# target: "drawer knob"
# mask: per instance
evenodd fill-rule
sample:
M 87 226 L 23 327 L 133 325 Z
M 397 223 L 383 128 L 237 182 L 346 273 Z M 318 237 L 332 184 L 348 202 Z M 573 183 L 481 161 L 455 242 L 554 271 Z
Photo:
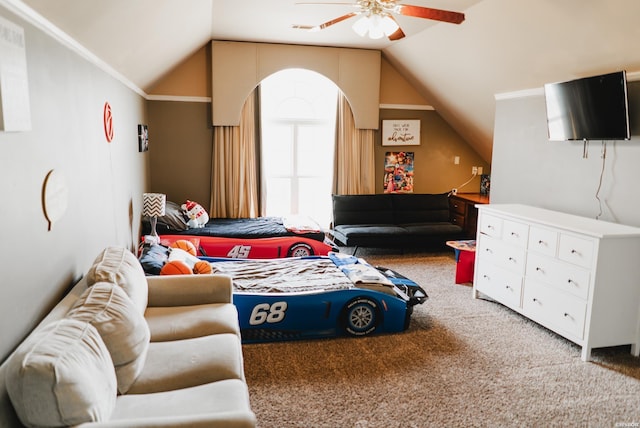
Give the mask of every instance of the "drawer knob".
M 567 280 L 567 283 L 571 284 L 572 283 L 577 285 L 577 283 L 570 278 Z
M 511 236 L 517 236 L 519 235 L 515 232 L 511 232 Z
M 508 285 L 506 285 L 505 288 L 508 289 L 512 289 L 512 287 Z
M 516 260 L 512 257 L 509 257 L 508 259 L 509 261 L 513 261 Z
M 571 250 L 571 254 L 579 254 L 579 252 L 577 250 L 573 249 Z
M 539 240 L 538 243 L 540 245 L 544 244 L 545 242 L 543 240 Z
M 537 303 L 538 302 L 537 298 L 533 298 L 532 301 Z
M 540 267 L 536 267 L 535 270 L 539 272 L 541 272 L 544 270 Z
M 493 225 L 488 225 L 487 228 L 490 229 L 494 229 Z

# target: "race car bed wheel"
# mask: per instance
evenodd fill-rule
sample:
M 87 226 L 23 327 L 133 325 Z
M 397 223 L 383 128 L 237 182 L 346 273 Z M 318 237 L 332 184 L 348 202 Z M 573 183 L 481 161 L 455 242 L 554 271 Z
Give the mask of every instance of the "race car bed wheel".
M 311 246 L 305 243 L 296 243 L 289 248 L 287 255 L 289 257 L 304 257 L 313 255 L 313 250 Z
M 349 334 L 353 336 L 362 336 L 372 334 L 378 327 L 380 319 L 380 315 L 378 305 L 374 300 L 364 297 L 359 297 L 349 302 L 343 310 L 341 319 L 344 330 Z

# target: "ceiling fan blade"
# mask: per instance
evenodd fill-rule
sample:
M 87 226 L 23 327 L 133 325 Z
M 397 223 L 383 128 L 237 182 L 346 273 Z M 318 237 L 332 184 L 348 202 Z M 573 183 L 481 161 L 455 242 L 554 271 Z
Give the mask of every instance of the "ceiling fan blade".
M 393 16 L 389 15 L 389 16 L 392 20 L 398 24 L 398 28 L 395 32 L 388 36 L 389 41 L 394 41 L 399 40 L 405 37 L 405 33 L 403 31 L 400 27 L 397 21 Z
M 316 26 L 302 25 L 294 25 L 291 27 L 298 29 L 304 29 L 313 31 L 321 30 L 355 16 L 360 14 L 356 12 L 352 12 L 341 16 L 321 24 Z
M 462 13 L 444 10 L 430 8 L 412 5 L 406 5 L 398 4 L 393 8 L 393 12 L 403 15 L 422 18 L 429 19 L 451 23 L 458 24 L 462 23 L 466 16 Z

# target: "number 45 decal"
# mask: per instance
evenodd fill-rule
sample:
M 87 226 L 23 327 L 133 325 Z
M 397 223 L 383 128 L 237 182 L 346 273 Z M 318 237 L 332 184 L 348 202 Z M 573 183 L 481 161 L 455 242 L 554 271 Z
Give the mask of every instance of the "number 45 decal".
M 277 323 L 285 319 L 287 307 L 287 301 L 279 301 L 281 302 L 276 302 L 271 305 L 267 303 L 262 303 L 255 306 L 252 311 L 249 321 L 249 325 L 260 325 L 264 323 Z
M 231 258 L 248 258 L 251 248 L 251 246 L 243 245 L 236 245 L 228 252 L 226 257 Z

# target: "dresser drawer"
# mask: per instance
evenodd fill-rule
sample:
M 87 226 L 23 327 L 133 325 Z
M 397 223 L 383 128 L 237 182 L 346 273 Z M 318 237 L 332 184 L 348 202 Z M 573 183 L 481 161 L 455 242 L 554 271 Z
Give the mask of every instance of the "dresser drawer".
M 527 278 L 525 281 L 522 306 L 524 315 L 539 323 L 548 327 L 554 330 L 559 330 L 566 334 L 579 339 L 583 339 L 586 313 L 586 302 L 562 292 Z
M 451 217 L 451 219 L 452 223 L 461 227 L 464 228 L 465 224 L 465 217 L 462 215 L 455 213 L 453 213 Z
M 526 278 L 547 284 L 556 289 L 564 291 L 582 299 L 588 299 L 590 280 L 590 271 L 577 266 L 572 265 L 559 260 L 536 254 L 530 253 L 528 257 L 526 272 Z
M 463 216 L 466 214 L 466 206 L 467 204 L 463 201 L 457 200 L 459 199 L 450 198 L 450 208 L 453 213 L 455 213 L 459 214 Z
M 501 218 L 497 217 L 491 215 L 483 214 L 480 219 L 480 232 L 486 235 L 496 237 L 501 237 L 502 231 L 503 220 Z
M 593 240 L 589 239 L 581 238 L 566 234 L 561 234 L 560 237 L 559 244 L 558 257 L 562 260 L 588 268 L 592 266 L 595 244 Z
M 525 224 L 513 221 L 507 220 L 503 220 L 502 233 L 502 240 L 508 243 L 522 248 L 526 248 L 529 232 L 529 226 Z
M 529 232 L 528 250 L 531 251 L 550 256 L 555 256 L 556 254 L 558 239 L 558 231 L 534 226 L 531 226 Z
M 476 248 L 476 255 L 484 260 L 504 269 L 508 270 L 517 274 L 523 275 L 525 271 L 526 259 L 526 253 L 525 249 L 512 245 L 508 244 L 497 238 L 481 234 Z
M 519 308 L 521 299 L 522 287 L 522 278 L 521 276 L 497 267 L 484 261 L 480 261 L 475 269 L 478 269 L 474 285 L 475 289 L 489 296 L 495 300 L 503 304 L 512 308 Z

